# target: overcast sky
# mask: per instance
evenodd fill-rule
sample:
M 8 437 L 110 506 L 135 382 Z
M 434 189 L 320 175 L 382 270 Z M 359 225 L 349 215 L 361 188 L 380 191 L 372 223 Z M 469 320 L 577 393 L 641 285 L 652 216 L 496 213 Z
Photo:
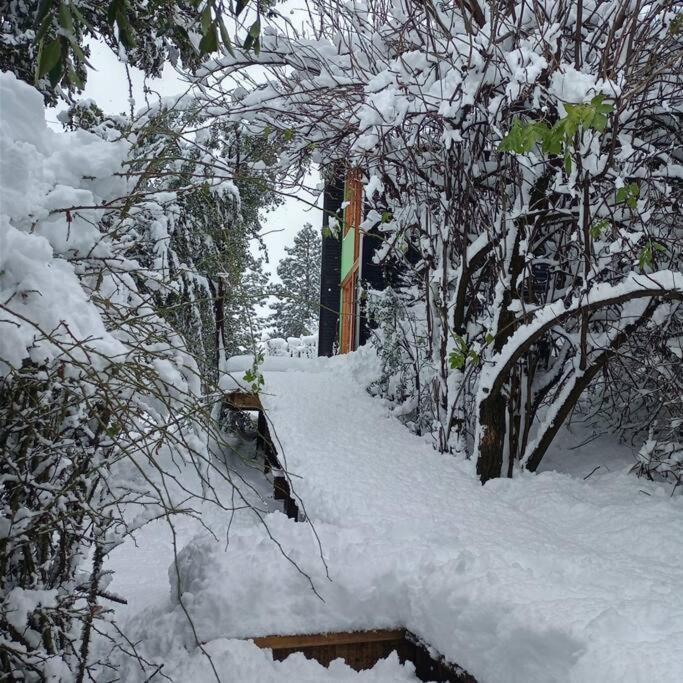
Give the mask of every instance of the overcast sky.
M 105 45 L 98 43 L 91 43 L 92 53 L 90 60 L 95 70 L 90 73 L 83 97 L 92 98 L 106 113 L 118 113 L 130 111 L 128 85 L 124 66 Z M 267 269 L 274 273 L 280 259 L 285 255 L 284 247 L 292 243 L 295 234 L 307 221 L 319 228 L 322 218 L 321 212 L 294 198 L 287 198 L 282 206 L 264 216 L 263 224 L 264 240 L 268 248 L 269 262 Z M 184 91 L 185 87 L 171 67 L 167 65 L 161 78 L 157 79 L 148 79 L 147 85 L 164 97 Z M 137 110 L 144 106 L 142 73 L 136 69 L 131 69 L 134 96 Z M 48 112 L 48 119 L 52 125 L 57 124 L 55 111 Z M 301 194 L 310 201 L 310 195 Z

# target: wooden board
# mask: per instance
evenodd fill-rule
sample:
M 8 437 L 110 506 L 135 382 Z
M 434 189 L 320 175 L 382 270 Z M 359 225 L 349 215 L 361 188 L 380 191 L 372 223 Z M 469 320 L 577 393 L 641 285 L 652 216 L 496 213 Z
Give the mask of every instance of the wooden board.
M 239 410 L 262 411 L 263 409 L 258 394 L 242 392 L 232 392 L 224 394 L 225 403 L 232 409 Z
M 273 659 L 281 661 L 295 653 L 302 653 L 306 657 L 317 661 L 324 666 L 328 666 L 334 659 L 341 658 L 349 666 L 357 671 L 370 669 L 380 660 L 389 656 L 392 652 L 396 652 L 402 664 L 408 661 L 414 663 L 416 676 L 423 681 L 435 681 L 443 683 L 477 683 L 473 676 L 460 667 L 448 661 L 406 629 L 394 629 L 260 637 L 252 639 L 258 647 L 271 649 Z
M 277 649 L 283 649 L 348 644 L 353 643 L 387 641 L 399 640 L 405 638 L 406 633 L 405 629 L 394 629 L 390 630 L 377 630 L 354 632 L 344 632 L 280 636 L 268 636 L 253 639 L 256 645 L 262 648 Z

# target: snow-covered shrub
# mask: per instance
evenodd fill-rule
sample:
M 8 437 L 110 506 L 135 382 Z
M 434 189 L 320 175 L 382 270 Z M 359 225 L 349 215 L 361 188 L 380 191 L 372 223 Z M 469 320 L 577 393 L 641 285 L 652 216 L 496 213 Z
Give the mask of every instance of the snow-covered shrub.
M 431 403 L 430 388 L 434 371 L 428 360 L 426 324 L 424 306 L 420 301 L 415 288 L 413 301 L 409 299 L 407 289 L 398 294 L 391 286 L 382 291 L 371 291 L 367 292 L 368 314 L 376 323 L 377 327 L 373 330 L 372 341 L 381 363 L 381 374 L 369 387 L 370 392 L 388 399 L 394 406 L 392 412 L 414 432 L 424 434 L 431 432 L 434 417 Z
M 317 346 L 318 340 L 317 335 L 307 335 L 309 336 L 291 337 L 284 339 L 277 337 L 264 339 L 261 343 L 265 356 L 278 357 L 313 358 L 317 356 Z
M 59 134 L 46 126 L 41 94 L 5 72 L 0 75 L 0 483 L 0 664 L 3 672 L 21 672 L 21 681 L 81 681 L 92 676 L 99 662 L 93 661 L 90 645 L 97 622 L 107 615 L 107 601 L 120 599 L 107 593 L 106 556 L 124 537 L 153 516 L 168 516 L 177 510 L 165 483 L 173 459 L 189 461 L 199 472 L 203 490 L 185 493 L 190 499 L 211 494 L 211 454 L 220 436 L 212 419 L 212 398 L 202 396 L 200 371 L 183 339 L 159 313 L 158 289 L 167 287 L 163 248 L 149 251 L 146 236 L 155 244 L 164 243 L 173 196 L 140 192 L 139 178 L 126 169 L 132 146 L 113 126 L 98 135 L 81 130 Z
M 289 356 L 289 352 L 287 340 L 277 337 L 262 341 L 266 356 L 279 357 Z
M 269 152 L 269 147 L 241 133 L 239 126 L 213 119 L 189 96 L 180 104 L 173 102 L 150 110 L 145 117 L 132 124 L 136 138 L 131 153 L 130 172 L 139 177 L 137 189 L 144 197 L 133 208 L 127 220 L 135 234 L 135 246 L 140 252 L 140 259 L 155 279 L 155 299 L 158 310 L 183 336 L 198 362 L 202 376 L 215 383 L 222 356 L 253 352 L 262 324 L 255 311 L 266 302 L 268 277 L 263 271 L 263 259 L 254 257 L 250 250 L 261 229 L 260 213 L 275 204 L 264 160 Z
M 250 121 L 253 130 L 289 142 L 281 158 L 282 166 L 304 168 L 312 161 L 328 169 L 359 167 L 364 172 L 369 213 L 361 229 L 377 228 L 386 238 L 377 258 L 408 270 L 425 308 L 427 365 L 434 370 L 429 391 L 435 444 L 443 452 L 463 452 L 475 459 L 482 482 L 524 468 L 535 470 L 577 401 L 640 330 L 653 325 L 669 335 L 665 322 L 683 298 L 680 221 L 682 71 L 677 67 L 683 55 L 680 9 L 674 0 L 629 5 L 617 0 L 579 5 L 558 0 L 474 3 L 368 2 L 361 6 L 316 1 L 321 22 L 314 40 L 284 30 L 263 35 L 260 57 L 270 76 L 243 99 L 244 109 L 229 114 Z M 240 70 L 249 56 L 222 57 L 206 65 L 203 96 L 208 106 L 219 108 L 227 76 Z
M 683 335 L 683 307 L 674 303 L 660 310 L 661 321 L 646 324 L 631 337 L 596 380 L 580 406 L 579 419 L 592 422 L 596 428 L 608 425 L 625 440 L 636 446 L 643 443 L 633 470 L 642 475 L 662 476 L 676 481 L 680 474 L 676 474 L 675 455 L 680 452 L 683 426 L 683 353 L 680 346 Z
M 317 356 L 317 350 L 318 338 L 316 334 L 310 335 L 303 335 L 299 337 L 287 337 L 287 343 L 290 356 L 298 358 L 312 358 Z
M 653 439 L 648 439 L 639 450 L 636 463 L 632 469 L 640 476 L 655 477 L 674 482 L 676 487 L 683 485 L 683 442 L 668 441 L 661 443 Z

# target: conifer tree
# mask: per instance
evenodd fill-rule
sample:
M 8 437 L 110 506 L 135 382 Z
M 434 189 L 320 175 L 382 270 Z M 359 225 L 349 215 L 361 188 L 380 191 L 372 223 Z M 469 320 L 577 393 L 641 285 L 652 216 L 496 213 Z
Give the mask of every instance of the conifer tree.
M 282 283 L 272 286 L 271 295 L 277 298 L 270 306 L 273 312 L 270 317 L 275 335 L 284 338 L 312 334 L 317 328 L 319 311 L 321 242 L 319 234 L 313 229 L 310 223 L 306 223 L 296 236 L 293 245 L 285 248 L 287 255 L 280 262 L 276 271 Z

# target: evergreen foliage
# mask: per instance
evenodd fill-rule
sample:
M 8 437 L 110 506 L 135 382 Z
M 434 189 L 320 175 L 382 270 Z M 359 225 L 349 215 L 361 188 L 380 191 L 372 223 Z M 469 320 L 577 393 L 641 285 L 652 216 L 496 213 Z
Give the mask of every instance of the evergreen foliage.
M 89 39 L 101 40 L 126 62 L 139 68 L 148 76 L 160 76 L 165 63 L 181 64 L 193 72 L 207 55 L 221 50 L 232 51 L 232 42 L 225 23 L 225 16 L 239 16 L 250 4 L 256 13 L 244 41 L 244 46 L 258 49 L 261 11 L 270 12 L 268 0 L 241 0 L 236 5 L 220 0 L 176 0 L 169 2 L 134 0 L 10 0 L 0 5 L 0 69 L 10 71 L 26 82 L 35 84 L 52 104 L 59 96 L 68 97 L 82 90 L 88 77 Z
M 137 136 L 136 154 L 143 168 L 140 189 L 162 197 L 171 192 L 162 203 L 163 216 L 149 215 L 150 224 L 142 238 L 148 264 L 160 281 L 156 297 L 160 311 L 186 339 L 207 381 L 216 382 L 223 357 L 229 355 L 253 352 L 263 326 L 256 312 L 266 304 L 268 277 L 263 271 L 263 257 L 255 258 L 250 250 L 259 239 L 261 213 L 277 203 L 267 171 L 252 172 L 254 165 L 267 163 L 272 155 L 272 148 L 242 134 L 239 125 L 210 120 L 194 105 L 179 111 L 161 111 L 144 124 L 145 135 Z
M 292 246 L 285 248 L 287 255 L 280 262 L 276 271 L 282 283 L 274 285 L 269 292 L 277 299 L 270 306 L 273 311 L 270 317 L 275 336 L 284 338 L 310 335 L 317 329 L 320 303 L 321 237 L 315 229 L 307 222 L 295 237 Z
M 9 74 L 0 74 L 3 179 L 0 224 L 0 309 L 0 630 L 0 670 L 21 673 L 19 680 L 91 680 L 109 661 L 99 661 L 90 644 L 110 613 L 106 605 L 121 599 L 108 593 L 107 555 L 138 527 L 159 516 L 169 520 L 207 499 L 226 510 L 233 505 L 214 490 L 213 479 L 231 479 L 222 457 L 228 449 L 223 435 L 218 371 L 226 350 L 246 350 L 253 342 L 253 316 L 266 291 L 261 264 L 250 252 L 259 228 L 259 212 L 270 203 L 266 165 L 270 149 L 243 135 L 238 125 L 213 125 L 188 101 L 183 109 L 157 109 L 137 120 L 104 116 L 96 106 L 76 106 L 64 118 L 72 132 L 60 135 L 46 128 L 41 94 Z M 184 490 L 181 508 L 171 494 L 176 466 L 188 464 L 196 470 L 198 489 Z M 115 651 L 125 641 L 105 626 Z

